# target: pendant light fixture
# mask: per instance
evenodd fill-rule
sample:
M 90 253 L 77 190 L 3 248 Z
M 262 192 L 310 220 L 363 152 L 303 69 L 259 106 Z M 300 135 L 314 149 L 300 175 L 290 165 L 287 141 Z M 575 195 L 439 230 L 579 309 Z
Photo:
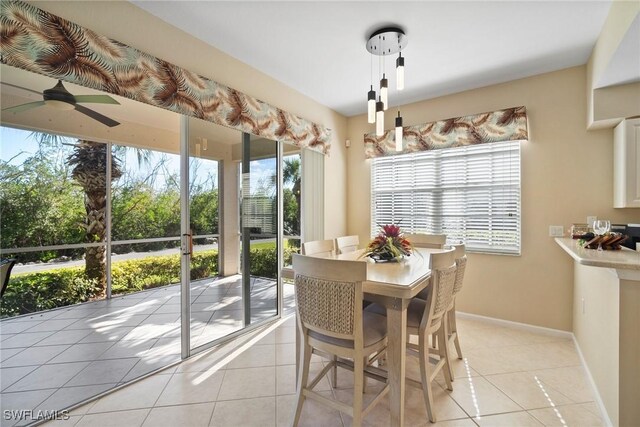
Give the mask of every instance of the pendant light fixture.
M 400 111 L 398 111 L 398 116 L 395 120 L 395 145 L 396 151 L 402 151 L 403 149 L 403 120 L 400 114 Z
M 373 89 L 373 55 L 371 58 L 371 67 L 370 84 L 371 82 L 370 90 L 367 97 L 368 109 L 368 123 L 372 124 L 375 123 L 376 111 L 376 93 Z
M 373 85 L 371 85 L 371 89 L 368 93 L 368 123 L 373 124 L 371 123 L 375 123 L 376 111 L 376 93 L 373 89 Z
M 384 27 L 377 30 L 372 33 L 366 45 L 366 49 L 371 55 L 375 55 L 380 57 L 381 70 L 379 70 L 380 82 L 380 92 L 378 98 L 378 102 L 375 102 L 376 94 L 372 85 L 367 97 L 368 109 L 368 122 L 372 124 L 375 119 L 376 127 L 376 135 L 380 136 L 384 135 L 384 111 L 389 108 L 389 88 L 384 65 L 386 56 L 393 55 L 399 52 L 399 56 L 396 61 L 396 89 L 401 91 L 404 87 L 404 59 L 400 53 L 407 43 L 407 38 L 403 30 L 395 26 L 393 27 Z M 395 124 L 400 123 L 400 130 L 399 132 L 396 125 L 396 135 L 400 132 L 400 137 L 396 139 L 396 149 L 402 150 L 402 119 L 399 114 Z M 371 69 L 373 75 L 373 62 L 372 60 Z
M 396 87 L 399 91 L 404 89 L 404 59 L 400 51 L 398 58 L 396 60 Z
M 384 110 L 388 110 L 388 79 L 386 79 L 386 76 L 383 72 L 383 77 L 380 81 L 380 95 L 382 102 L 384 105 Z
M 379 100 L 376 104 L 376 136 L 383 136 L 384 134 L 384 105 L 382 102 L 380 97 L 379 96 Z

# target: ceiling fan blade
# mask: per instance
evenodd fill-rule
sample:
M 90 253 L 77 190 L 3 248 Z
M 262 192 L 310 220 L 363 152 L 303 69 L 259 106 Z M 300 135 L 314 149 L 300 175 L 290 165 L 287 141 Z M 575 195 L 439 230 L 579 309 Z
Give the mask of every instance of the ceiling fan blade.
M 121 105 L 118 101 L 111 97 L 107 95 L 77 95 L 73 97 L 75 97 L 76 103 L 93 103 L 108 104 L 112 104 Z
M 119 125 L 120 123 L 95 111 L 83 106 L 76 104 L 75 109 L 79 112 L 84 114 L 95 120 L 96 120 L 109 127 L 114 127 Z
M 19 86 L 4 82 L 0 82 L 4 85 L 22 90 L 36 94 L 42 96 L 42 93 L 40 92 Z
M 19 113 L 25 111 L 45 105 L 45 101 L 37 101 L 33 102 L 22 104 L 15 106 L 2 109 L 2 111 L 12 112 L 15 113 Z

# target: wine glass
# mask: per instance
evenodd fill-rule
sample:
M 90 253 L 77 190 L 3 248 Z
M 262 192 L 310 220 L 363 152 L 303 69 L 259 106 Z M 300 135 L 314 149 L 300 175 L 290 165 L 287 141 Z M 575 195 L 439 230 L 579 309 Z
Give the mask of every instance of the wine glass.
M 611 225 L 609 220 L 596 220 L 593 224 L 594 233 L 598 235 L 602 236 L 606 233 L 609 232 Z M 598 251 L 602 251 L 602 238 L 601 238 L 598 245 Z

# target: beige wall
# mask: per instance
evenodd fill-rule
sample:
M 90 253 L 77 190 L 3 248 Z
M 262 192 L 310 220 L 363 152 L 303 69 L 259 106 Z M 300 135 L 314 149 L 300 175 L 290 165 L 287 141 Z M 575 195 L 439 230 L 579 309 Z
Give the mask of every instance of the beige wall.
M 587 131 L 584 119 L 586 112 L 586 67 L 581 66 L 412 104 L 401 107 L 405 125 L 409 125 L 522 105 L 527 107 L 530 129 L 530 141 L 522 143 L 522 257 L 479 254 L 470 254 L 465 286 L 457 303 L 458 310 L 492 317 L 570 331 L 572 326 L 573 283 L 571 262 L 548 234 L 548 225 L 563 225 L 566 229 L 572 222 L 585 222 L 588 214 L 622 223 L 640 220 L 640 209 L 613 209 L 613 174 L 612 169 L 613 147 L 613 129 Z M 348 138 L 352 141 L 348 153 L 348 234 L 358 234 L 363 241 L 368 241 L 370 230 L 370 162 L 364 158 L 363 134 L 372 130 L 364 115 L 350 118 L 348 122 Z M 391 128 L 396 110 L 392 108 L 386 116 L 386 128 Z
M 331 154 L 325 161 L 325 189 L 332 194 L 332 204 L 325 209 L 325 233 L 329 238 L 346 233 L 346 186 L 346 151 L 343 143 L 346 138 L 346 118 L 272 78 L 164 22 L 127 2 L 117 1 L 87 1 L 80 2 L 58 1 L 35 1 L 29 3 L 104 35 L 248 94 L 297 115 L 322 124 L 333 130 Z

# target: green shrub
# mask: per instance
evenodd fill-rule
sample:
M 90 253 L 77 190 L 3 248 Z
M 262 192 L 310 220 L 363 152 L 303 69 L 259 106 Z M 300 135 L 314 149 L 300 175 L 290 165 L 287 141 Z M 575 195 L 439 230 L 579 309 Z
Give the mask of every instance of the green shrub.
M 83 267 L 69 267 L 42 272 L 13 275 L 0 303 L 0 316 L 5 317 L 45 310 L 87 301 L 98 296 L 97 281 L 85 278 Z M 125 294 L 180 282 L 180 254 L 114 262 L 112 266 L 112 294 Z M 205 278 L 218 273 L 218 251 L 212 250 L 193 254 L 192 259 L 191 279 L 195 280 Z
M 12 275 L 10 282 L 0 304 L 0 316 L 5 317 L 45 310 L 87 301 L 98 296 L 97 281 L 85 278 L 83 267 L 69 267 L 41 272 Z M 181 282 L 180 254 L 113 262 L 112 267 L 112 291 L 113 295 L 130 293 Z M 269 278 L 277 278 L 277 257 L 275 245 L 251 249 L 251 275 Z M 216 275 L 218 271 L 218 251 L 212 250 L 194 254 L 191 259 L 191 280 L 196 280 Z M 284 254 L 285 264 L 290 264 L 293 248 L 285 247 Z
M 86 301 L 97 295 L 97 279 L 87 279 L 82 268 L 74 267 L 43 272 L 16 276 L 12 278 L 0 302 L 0 315 L 4 317 L 45 310 Z
M 251 257 L 250 270 L 250 275 L 268 278 L 277 278 L 277 254 L 275 245 L 268 247 L 256 248 L 250 250 Z M 286 245 L 283 252 L 284 262 L 285 265 L 290 265 L 292 257 L 293 249 L 287 246 Z

